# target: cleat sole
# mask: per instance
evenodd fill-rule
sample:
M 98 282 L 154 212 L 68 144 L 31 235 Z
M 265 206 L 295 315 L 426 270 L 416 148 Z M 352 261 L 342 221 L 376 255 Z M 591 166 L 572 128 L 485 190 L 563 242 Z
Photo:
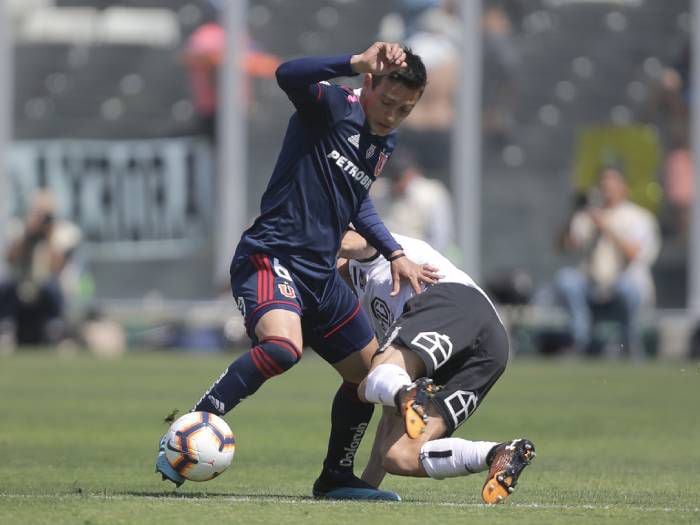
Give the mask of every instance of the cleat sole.
M 415 410 L 413 406 L 406 407 L 404 419 L 406 432 L 409 437 L 416 440 L 426 430 L 427 424 L 423 417 Z
M 528 466 L 535 456 L 534 444 L 524 439 L 517 439 L 507 443 L 503 443 L 494 448 L 487 458 L 487 462 L 490 466 L 490 470 L 482 489 L 482 498 L 483 502 L 490 505 L 503 503 L 513 491 L 524 468 Z
M 497 475 L 499 476 L 494 477 L 487 481 L 482 491 L 482 500 L 487 504 L 498 504 L 504 502 L 508 495 L 512 494 L 513 487 L 508 484 L 512 478 L 503 478 L 502 474 Z M 504 479 L 501 481 L 497 478 Z
M 432 384 L 432 380 L 425 378 L 418 380 L 406 390 L 397 394 L 396 403 L 403 415 L 406 434 L 412 439 L 416 439 L 422 435 L 426 430 L 428 422 L 428 417 L 426 412 L 429 401 L 434 395 L 438 391 L 438 387 Z M 403 396 L 403 400 L 399 399 Z

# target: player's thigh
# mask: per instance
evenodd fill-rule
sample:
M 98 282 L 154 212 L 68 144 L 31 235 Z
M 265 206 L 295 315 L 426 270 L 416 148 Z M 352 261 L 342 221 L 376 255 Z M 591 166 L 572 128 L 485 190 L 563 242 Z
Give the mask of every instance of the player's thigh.
M 378 343 L 375 337 L 361 350 L 353 353 L 332 365 L 345 381 L 353 383 L 360 383 L 367 375 L 370 369 L 372 362 L 372 358 L 375 354 L 378 348 Z
M 232 291 L 238 307 L 245 320 L 246 331 L 251 339 L 259 341 L 267 337 L 283 337 L 291 340 L 297 348 L 302 349 L 303 341 L 300 316 L 302 312 L 302 303 L 298 289 L 293 276 L 280 262 L 277 258 L 264 254 L 253 254 L 235 258 L 231 268 L 231 283 Z
M 282 309 L 273 309 L 268 311 L 259 318 L 255 327 L 255 335 L 258 341 L 262 341 L 267 338 L 272 337 L 280 337 L 289 339 L 301 353 L 303 344 L 301 320 L 298 314 Z
M 359 373 L 364 366 L 365 359 L 372 350 L 373 341 L 375 337 L 370 321 L 353 292 L 336 272 L 329 278 L 323 298 L 315 308 L 306 308 L 302 325 L 305 342 L 333 367 L 357 353 L 363 353 L 360 357 L 355 357 L 347 362 L 348 373 L 355 369 L 353 375 L 356 380 Z

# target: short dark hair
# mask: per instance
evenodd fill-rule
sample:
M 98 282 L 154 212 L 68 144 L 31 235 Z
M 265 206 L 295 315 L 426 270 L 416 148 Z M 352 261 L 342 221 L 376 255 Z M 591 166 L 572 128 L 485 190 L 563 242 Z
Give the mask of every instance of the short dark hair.
M 407 66 L 391 73 L 388 75 L 372 76 L 372 88 L 376 87 L 385 77 L 401 83 L 411 89 L 424 89 L 427 84 L 427 74 L 425 66 L 420 56 L 413 53 L 409 47 L 403 45 L 403 50 L 406 55 L 405 61 Z

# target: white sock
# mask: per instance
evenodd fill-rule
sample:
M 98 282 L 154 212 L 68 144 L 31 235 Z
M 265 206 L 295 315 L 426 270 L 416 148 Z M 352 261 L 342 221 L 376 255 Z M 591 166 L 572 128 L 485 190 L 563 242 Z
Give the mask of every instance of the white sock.
M 366 399 L 371 402 L 388 406 L 395 406 L 394 398 L 399 389 L 404 386 L 412 384 L 412 380 L 405 370 L 399 366 L 394 364 L 381 364 L 371 371 L 367 377 L 365 390 L 364 394 Z
M 450 477 L 462 476 L 487 470 L 486 458 L 490 450 L 499 443 L 483 441 L 470 441 L 459 438 L 444 438 L 425 443 L 421 448 L 420 457 L 421 464 L 428 475 L 434 479 L 442 479 Z

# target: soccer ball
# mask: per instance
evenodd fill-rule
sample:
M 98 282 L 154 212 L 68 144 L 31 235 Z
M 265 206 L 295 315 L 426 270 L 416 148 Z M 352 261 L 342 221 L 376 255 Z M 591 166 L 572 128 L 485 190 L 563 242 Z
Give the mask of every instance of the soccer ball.
M 171 426 L 167 435 L 165 450 L 166 457 L 170 465 L 181 475 L 185 478 L 192 481 L 207 481 L 221 474 L 231 463 L 234 455 L 235 445 L 235 438 L 229 426 L 221 417 L 205 412 L 191 412 L 177 419 Z

